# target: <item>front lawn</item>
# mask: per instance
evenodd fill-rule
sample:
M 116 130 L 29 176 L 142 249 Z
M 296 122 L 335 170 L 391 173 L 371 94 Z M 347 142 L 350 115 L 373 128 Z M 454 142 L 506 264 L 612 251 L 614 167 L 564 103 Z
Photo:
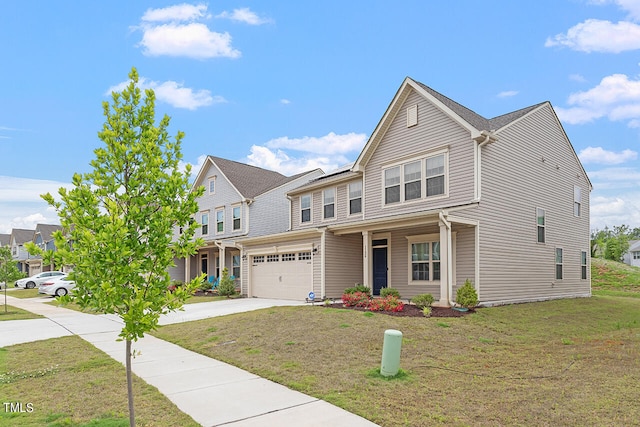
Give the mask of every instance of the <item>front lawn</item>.
M 3 405 L 0 409 L 0 426 L 43 426 L 56 427 L 69 426 L 120 427 L 129 426 L 125 367 L 80 338 L 72 336 L 0 348 L 0 401 Z M 193 419 L 182 412 L 154 387 L 135 377 L 134 384 L 134 397 L 136 412 L 137 426 L 197 426 Z M 9 410 L 12 403 L 14 411 Z
M 597 296 L 592 298 L 563 300 L 480 309 L 474 314 L 461 318 L 405 318 L 316 306 L 275 308 L 161 327 L 153 335 L 239 367 L 337 405 L 383 426 L 472 425 L 637 425 L 640 418 L 640 387 L 640 299 Z M 395 380 L 382 380 L 376 372 L 380 365 L 383 337 L 385 329 L 397 329 L 403 332 L 401 368 L 407 375 Z
M 25 299 L 28 298 L 32 298 L 40 296 L 40 295 L 37 288 L 31 289 L 25 289 L 19 288 L 21 289 L 16 289 L 8 293 L 7 295 L 17 298 Z
M 21 309 L 10 305 L 6 305 L 6 313 L 4 302 L 0 306 L 0 321 L 13 320 L 19 320 L 40 318 L 44 317 Z

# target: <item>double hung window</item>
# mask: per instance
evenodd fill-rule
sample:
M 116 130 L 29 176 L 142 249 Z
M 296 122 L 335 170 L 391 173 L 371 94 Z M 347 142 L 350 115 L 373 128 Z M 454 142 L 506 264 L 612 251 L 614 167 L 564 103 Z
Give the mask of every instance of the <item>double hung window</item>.
M 447 189 L 446 180 L 447 174 L 447 153 L 442 153 L 415 159 L 400 165 L 390 167 L 384 170 L 384 204 L 386 205 L 400 202 L 404 202 L 438 196 L 447 195 Z
M 362 212 L 362 181 L 359 181 L 348 184 L 349 198 L 349 215 L 357 214 Z
M 332 189 L 327 189 L 323 191 L 323 219 L 331 219 L 335 217 L 335 188 L 330 188 Z
M 301 213 L 301 221 L 302 223 L 311 222 L 311 195 L 304 195 L 300 197 Z

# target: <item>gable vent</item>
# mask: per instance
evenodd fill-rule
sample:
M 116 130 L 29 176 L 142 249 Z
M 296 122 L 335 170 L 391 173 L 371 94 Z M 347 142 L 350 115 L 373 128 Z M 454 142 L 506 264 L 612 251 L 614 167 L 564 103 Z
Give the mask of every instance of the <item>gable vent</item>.
M 407 127 L 417 126 L 418 122 L 417 109 L 418 108 L 417 104 L 415 105 L 407 108 Z

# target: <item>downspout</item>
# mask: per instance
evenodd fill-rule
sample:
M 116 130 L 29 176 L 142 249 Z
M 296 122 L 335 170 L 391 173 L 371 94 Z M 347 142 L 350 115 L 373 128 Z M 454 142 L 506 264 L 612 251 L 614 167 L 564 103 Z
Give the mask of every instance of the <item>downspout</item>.
M 286 196 L 288 203 L 288 226 L 287 231 L 291 231 L 292 229 L 292 200 L 291 196 L 287 195 Z
M 481 157 L 482 147 L 492 142 L 495 142 L 497 138 L 492 132 L 482 130 L 479 137 L 484 137 L 483 141 L 476 140 L 477 154 L 477 160 L 476 181 L 477 185 L 476 192 L 476 201 L 480 201 L 481 197 L 481 162 L 482 164 Z
M 455 305 L 455 304 L 452 300 L 453 283 L 452 278 L 453 274 L 452 261 L 453 261 L 452 254 L 451 224 L 445 217 L 443 211 L 439 211 L 439 217 L 440 221 L 446 226 L 447 239 L 447 292 L 448 294 L 447 299 L 451 307 Z

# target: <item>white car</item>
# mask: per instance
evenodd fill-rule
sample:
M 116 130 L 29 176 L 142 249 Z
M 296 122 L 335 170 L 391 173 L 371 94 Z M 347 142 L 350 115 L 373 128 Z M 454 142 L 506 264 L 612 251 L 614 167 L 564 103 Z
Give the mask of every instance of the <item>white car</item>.
M 55 277 L 65 275 L 65 273 L 58 271 L 49 271 L 47 272 L 42 272 L 30 277 L 21 279 L 15 282 L 15 287 L 31 289 L 41 285 L 40 284 Z
M 44 282 L 40 285 L 38 293 L 43 294 L 54 296 L 63 296 L 68 294 L 70 290 L 75 287 L 75 282 L 68 279 L 68 275 L 61 275 L 63 276 L 58 276 Z

